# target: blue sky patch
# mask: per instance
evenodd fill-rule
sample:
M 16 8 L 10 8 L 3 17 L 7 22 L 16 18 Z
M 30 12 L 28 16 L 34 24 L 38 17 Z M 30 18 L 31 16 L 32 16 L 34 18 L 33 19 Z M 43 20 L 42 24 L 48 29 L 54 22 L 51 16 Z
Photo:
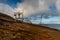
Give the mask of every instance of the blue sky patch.
M 50 5 L 49 8 L 51 11 L 55 13 L 57 10 L 56 6 L 54 5 Z
M 14 8 L 17 6 L 17 3 L 21 3 L 25 0 L 0 0 L 0 3 L 8 4 L 10 6 Z

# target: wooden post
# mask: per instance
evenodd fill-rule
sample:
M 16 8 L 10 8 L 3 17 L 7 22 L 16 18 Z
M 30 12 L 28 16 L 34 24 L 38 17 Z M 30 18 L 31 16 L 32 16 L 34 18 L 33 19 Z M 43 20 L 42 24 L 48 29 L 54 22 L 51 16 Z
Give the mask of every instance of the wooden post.
M 42 22 L 43 14 L 41 14 L 40 25 L 42 25 Z
M 21 19 L 22 23 L 23 21 L 23 14 L 24 13 L 20 12 L 21 13 L 17 12 L 18 14 L 18 19 Z
M 18 11 L 18 17 L 20 20 L 20 15 L 21 15 Z
M 21 13 L 22 15 L 22 23 L 24 19 L 23 18 L 23 13 Z
M 15 19 L 17 19 L 17 14 L 15 12 L 14 15 Z

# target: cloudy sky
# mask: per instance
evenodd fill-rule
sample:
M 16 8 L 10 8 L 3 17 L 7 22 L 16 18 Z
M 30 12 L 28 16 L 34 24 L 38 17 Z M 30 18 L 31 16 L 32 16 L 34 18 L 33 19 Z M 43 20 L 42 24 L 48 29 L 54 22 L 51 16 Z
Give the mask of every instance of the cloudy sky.
M 27 17 L 29 17 L 29 20 L 34 23 L 39 24 L 40 22 L 44 24 L 60 24 L 60 20 L 59 22 L 60 18 L 60 7 L 59 9 L 60 5 L 60 0 L 0 0 L 0 12 L 1 12 L 10 16 L 14 18 L 13 14 L 15 13 L 13 12 L 21 12 L 22 11 L 24 15 L 25 19 Z M 43 15 L 42 22 L 41 21 L 41 15 Z

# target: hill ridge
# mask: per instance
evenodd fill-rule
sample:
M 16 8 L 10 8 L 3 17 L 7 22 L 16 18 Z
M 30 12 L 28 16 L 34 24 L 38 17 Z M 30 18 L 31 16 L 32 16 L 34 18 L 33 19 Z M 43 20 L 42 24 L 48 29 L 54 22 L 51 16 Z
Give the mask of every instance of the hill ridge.
M 18 22 L 14 20 L 16 19 L 9 18 L 11 17 L 9 16 L 10 17 L 5 17 L 0 14 L 1 15 L 0 20 L 0 40 L 60 40 L 60 30 L 52 29 L 41 25 L 37 25 L 23 22 L 19 22 L 18 20 Z M 7 18 L 8 18 L 8 19 L 7 20 Z

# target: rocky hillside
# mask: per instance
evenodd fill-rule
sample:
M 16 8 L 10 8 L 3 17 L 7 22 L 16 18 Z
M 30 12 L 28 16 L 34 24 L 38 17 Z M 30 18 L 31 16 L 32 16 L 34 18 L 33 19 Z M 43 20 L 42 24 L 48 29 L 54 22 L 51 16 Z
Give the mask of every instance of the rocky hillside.
M 0 19 L 3 19 L 9 21 L 13 21 L 15 20 L 11 17 L 2 13 L 0 13 Z
M 60 31 L 55 29 L 53 29 L 43 26 L 36 25 L 22 22 L 22 24 L 20 21 L 18 22 L 14 20 L 14 19 L 9 16 L 8 17 L 4 14 L 0 14 L 1 15 L 0 18 L 0 40 L 60 40 Z

